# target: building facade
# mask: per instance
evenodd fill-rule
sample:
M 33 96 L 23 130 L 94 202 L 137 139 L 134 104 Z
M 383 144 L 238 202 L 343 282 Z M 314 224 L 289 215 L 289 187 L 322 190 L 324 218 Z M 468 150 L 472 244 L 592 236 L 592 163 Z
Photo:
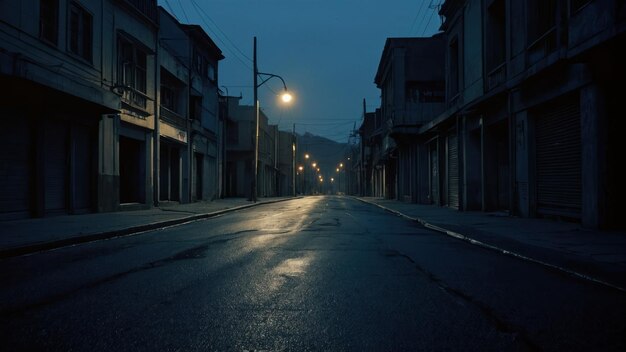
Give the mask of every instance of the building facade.
M 0 135 L 0 218 L 5 219 L 152 207 L 160 200 L 188 201 L 214 198 L 218 193 L 218 170 L 217 62 L 222 58 L 220 50 L 198 26 L 181 25 L 158 7 L 154 0 L 29 0 L 16 3 L 0 2 L 0 79 L 10 90 L 0 98 L 0 114 L 4 126 Z M 203 59 L 202 64 L 194 66 L 194 53 Z M 167 40 L 170 35 L 178 40 Z
M 432 121 L 421 127 L 416 135 L 431 141 L 422 145 L 422 153 L 429 156 L 429 168 L 418 167 L 418 179 L 428 180 L 430 203 L 466 210 L 496 211 L 526 217 L 547 217 L 579 222 L 588 227 L 599 228 L 624 227 L 617 219 L 619 201 L 626 191 L 621 178 L 618 135 L 624 123 L 618 116 L 618 93 L 608 87 L 624 79 L 623 54 L 617 49 L 625 45 L 626 12 L 624 1 L 612 0 L 571 1 L 447 0 L 439 12 L 445 18 L 442 27 L 446 37 L 446 110 Z
M 439 34 L 429 38 L 387 38 L 374 82 L 381 91 L 381 112 L 383 122 L 390 128 L 388 136 L 394 139 L 395 151 L 389 156 L 395 161 L 389 168 L 386 179 L 395 178 L 393 182 L 387 181 L 388 187 L 396 187 L 385 191 L 388 197 L 414 203 L 420 198 L 419 183 L 417 179 L 417 164 L 425 162 L 420 157 L 418 148 L 419 143 L 415 136 L 421 126 L 430 121 L 444 110 L 444 69 L 441 64 L 445 57 L 445 35 Z
M 155 1 L 88 1 L 32 0 L 15 3 L 3 2 L 0 16 L 1 70 L 3 84 L 13 87 L 8 94 L 3 94 L 1 108 L 4 127 L 0 139 L 2 154 L 1 218 L 12 218 L 116 210 L 127 204 L 152 205 L 152 154 L 156 87 L 155 59 L 158 23 Z

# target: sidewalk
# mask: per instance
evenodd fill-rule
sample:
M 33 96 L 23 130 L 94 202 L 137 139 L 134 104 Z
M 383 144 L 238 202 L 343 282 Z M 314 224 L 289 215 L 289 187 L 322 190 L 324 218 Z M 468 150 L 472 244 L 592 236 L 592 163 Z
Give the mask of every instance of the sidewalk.
M 461 212 L 444 207 L 406 203 L 392 200 L 360 196 L 359 200 L 376 205 L 397 214 L 419 222 L 428 228 L 482 247 L 543 265 L 553 269 L 626 292 L 626 232 L 583 229 L 579 224 L 551 220 L 510 217 L 499 213 L 471 212 Z
M 277 197 L 275 198 L 260 198 L 256 204 L 243 198 L 232 198 L 220 199 L 210 202 L 200 202 L 184 204 L 172 203 L 166 203 L 157 208 L 153 208 L 146 210 L 118 211 L 118 212 L 55 216 L 43 218 L 8 221 L 0 222 L 0 259 L 70 245 L 132 234 L 210 217 L 224 213 L 257 205 L 271 203 L 293 199 L 293 197 Z

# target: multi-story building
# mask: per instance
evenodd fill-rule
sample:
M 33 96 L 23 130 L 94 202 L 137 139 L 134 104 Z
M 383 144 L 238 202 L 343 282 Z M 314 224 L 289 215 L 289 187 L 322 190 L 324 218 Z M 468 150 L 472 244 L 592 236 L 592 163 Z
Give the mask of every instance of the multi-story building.
M 294 183 L 296 174 L 295 171 L 294 157 L 296 153 L 295 147 L 297 146 L 294 133 L 279 130 L 277 141 L 278 168 L 277 195 L 280 196 L 288 196 L 295 195 Z
M 395 151 L 389 157 L 397 169 L 386 168 L 387 189 L 384 195 L 388 197 L 410 202 L 418 202 L 419 194 L 416 168 L 420 162 L 424 164 L 424 157 L 420 158 L 418 151 L 419 142 L 415 137 L 419 128 L 441 113 L 444 108 L 444 69 L 441 64 L 445 56 L 445 37 L 441 34 L 428 38 L 388 38 L 386 42 L 375 78 L 375 83 L 381 91 L 381 109 L 382 119 L 389 128 L 388 136 L 394 139 Z
M 219 60 L 224 58 L 221 51 L 201 27 L 196 25 L 181 24 L 164 9 L 159 7 L 160 21 L 160 94 L 159 99 L 160 103 L 158 152 L 159 170 L 155 175 L 159 185 L 155 190 L 160 201 L 174 201 L 187 202 L 201 200 L 211 200 L 219 196 L 219 173 L 218 166 L 222 144 L 219 139 L 217 74 Z
M 118 210 L 121 204 L 152 204 L 152 144 L 155 114 L 156 79 L 155 60 L 158 24 L 155 1 L 110 1 L 28 0 L 16 3 L 4 2 L 0 3 L 0 79 L 7 89 L 0 99 L 4 126 L 0 133 L 0 160 L 2 172 L 0 178 L 0 216 L 4 218 Z
M 438 204 L 455 206 L 453 199 L 457 198 L 460 209 L 498 210 L 522 216 L 555 217 L 574 220 L 591 227 L 624 227 L 618 220 L 619 203 L 626 192 L 626 188 L 621 180 L 625 175 L 618 163 L 621 159 L 619 138 L 624 122 L 616 116 L 620 93 L 612 88 L 625 78 L 624 56 L 619 49 L 626 44 L 626 4 L 620 0 L 595 0 L 577 1 L 447 0 L 439 12 L 445 19 L 442 27 L 447 37 L 446 112 L 420 130 L 420 134 L 431 133 L 441 139 L 446 138 L 441 132 L 449 127 L 457 131 L 458 168 L 446 167 L 451 164 L 450 157 L 439 155 L 439 181 L 459 177 L 458 194 L 449 193 L 453 187 L 439 188 Z M 437 148 L 441 151 L 447 144 L 439 143 Z
M 151 0 L 28 0 L 14 4 L 0 2 L 0 79 L 10 90 L 0 98 L 0 110 L 5 126 L 0 133 L 0 219 L 150 207 L 158 200 L 186 201 L 215 198 L 218 194 L 218 125 L 217 62 L 222 58 L 221 51 L 198 26 L 180 24 Z
M 256 137 L 256 118 L 254 106 L 239 105 L 241 97 L 228 97 L 228 116 L 226 129 L 227 133 L 226 148 L 226 196 L 231 197 L 245 197 L 252 199 L 252 189 L 254 185 L 254 176 Z M 271 196 L 276 184 L 274 175 L 275 143 L 272 139 L 274 126 L 268 125 L 268 118 L 262 110 L 259 110 L 259 126 L 257 188 L 257 196 Z

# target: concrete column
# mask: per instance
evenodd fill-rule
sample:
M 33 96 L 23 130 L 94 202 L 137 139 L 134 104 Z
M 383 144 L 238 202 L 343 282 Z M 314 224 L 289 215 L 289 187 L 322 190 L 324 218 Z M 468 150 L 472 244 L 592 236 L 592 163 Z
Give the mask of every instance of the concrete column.
M 606 212 L 607 201 L 606 188 L 607 156 L 606 145 L 607 137 L 606 118 L 607 114 L 606 103 L 606 95 L 602 86 L 595 83 L 581 88 L 580 95 L 581 129 L 582 147 L 582 223 L 584 227 L 597 228 L 605 226 L 607 221 Z
M 100 118 L 98 130 L 99 137 L 98 148 L 98 193 L 97 208 L 99 212 L 117 211 L 120 202 L 119 195 L 120 182 L 119 175 L 119 117 L 116 115 L 104 115 Z
M 528 121 L 528 114 L 526 110 L 516 114 L 513 118 L 515 125 L 516 136 L 515 147 L 515 179 L 517 199 L 515 200 L 517 209 L 521 217 L 530 217 L 530 200 L 529 196 L 530 190 L 529 184 L 530 174 L 530 156 L 529 149 L 530 141 Z

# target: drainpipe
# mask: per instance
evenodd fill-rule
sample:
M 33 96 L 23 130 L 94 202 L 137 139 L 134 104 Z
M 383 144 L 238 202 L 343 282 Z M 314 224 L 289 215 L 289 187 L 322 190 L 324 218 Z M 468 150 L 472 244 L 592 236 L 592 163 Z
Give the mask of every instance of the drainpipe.
M 155 96 L 154 105 L 154 120 L 153 161 L 153 203 L 155 207 L 159 206 L 160 191 L 159 187 L 160 183 L 160 126 L 159 122 L 160 118 L 160 64 L 159 59 L 160 41 L 159 37 L 161 32 L 157 29 L 157 34 L 155 40 L 155 70 L 154 72 L 155 76 L 154 81 Z
M 192 43 L 189 37 L 189 34 L 187 34 L 188 44 L 188 57 L 190 61 L 187 66 L 188 66 L 188 80 L 187 95 L 186 124 L 188 137 L 187 144 L 188 165 L 187 169 L 188 177 L 187 188 L 186 190 L 188 194 L 188 202 L 191 203 L 192 197 L 192 168 L 193 164 L 192 159 L 192 145 L 193 141 L 192 128 L 192 117 L 190 116 L 191 100 L 192 73 L 193 54 Z

